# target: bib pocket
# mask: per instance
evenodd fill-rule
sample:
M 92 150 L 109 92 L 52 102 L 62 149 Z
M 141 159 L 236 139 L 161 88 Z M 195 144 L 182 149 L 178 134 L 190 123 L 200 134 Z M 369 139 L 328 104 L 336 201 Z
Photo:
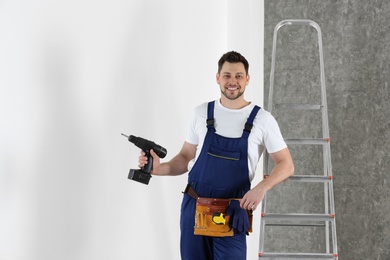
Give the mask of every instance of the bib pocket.
M 236 161 L 240 160 L 241 152 L 239 151 L 230 150 L 222 149 L 216 146 L 210 146 L 210 148 L 208 152 L 208 156 L 209 155 L 216 158 L 227 160 Z
M 221 188 L 229 190 L 237 186 L 237 181 L 239 178 L 240 173 L 241 151 L 236 148 L 223 147 L 223 148 L 211 144 L 207 152 L 207 159 L 203 165 L 204 172 L 203 177 L 200 181 L 201 181 L 216 188 Z

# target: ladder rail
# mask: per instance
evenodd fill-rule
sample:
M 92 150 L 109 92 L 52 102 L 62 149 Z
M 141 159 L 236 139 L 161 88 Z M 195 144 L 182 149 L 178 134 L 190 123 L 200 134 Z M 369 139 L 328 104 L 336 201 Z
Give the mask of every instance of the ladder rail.
M 259 247 L 259 252 L 264 252 L 264 248 L 265 238 L 263 234 L 265 233 L 265 225 L 266 225 L 265 221 L 261 216 L 260 221 L 260 230 Z M 265 211 L 266 205 L 265 207 L 266 201 L 266 196 L 267 196 L 266 194 L 262 202 L 261 208 L 261 212 L 265 212 Z

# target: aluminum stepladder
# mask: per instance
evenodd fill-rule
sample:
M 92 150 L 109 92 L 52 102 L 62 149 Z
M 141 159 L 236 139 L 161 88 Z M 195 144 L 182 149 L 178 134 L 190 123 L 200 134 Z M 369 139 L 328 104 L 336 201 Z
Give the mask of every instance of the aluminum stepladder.
M 318 37 L 321 95 L 321 99 L 320 104 L 276 104 L 274 108 L 288 109 L 311 110 L 320 110 L 322 125 L 322 138 L 307 138 L 285 139 L 288 145 L 318 145 L 322 146 L 323 167 L 324 169 L 323 175 L 293 175 L 287 180 L 288 182 L 319 183 L 324 183 L 324 200 L 325 209 L 324 213 L 316 214 L 286 213 L 288 214 L 268 213 L 266 209 L 266 196 L 263 201 L 260 222 L 259 259 L 280 259 L 291 258 L 300 259 L 304 258 L 319 259 L 338 259 L 336 228 L 334 198 L 332 172 L 330 144 L 328 118 L 324 65 L 321 29 L 317 23 L 311 20 L 293 19 L 295 20 L 284 20 L 280 22 L 275 26 L 273 39 L 269 94 L 268 111 L 272 113 L 273 106 L 275 63 L 277 36 L 279 29 L 284 26 L 298 25 L 299 26 L 311 26 L 316 29 Z M 326 251 L 321 253 L 293 252 L 264 252 L 265 234 L 265 228 L 268 222 L 282 222 L 279 226 L 310 226 L 313 221 L 321 222 L 325 230 Z M 269 155 L 266 150 L 264 157 L 264 177 L 266 178 L 269 173 Z M 332 240 L 332 248 L 329 247 Z M 292 224 L 285 224 L 287 222 Z

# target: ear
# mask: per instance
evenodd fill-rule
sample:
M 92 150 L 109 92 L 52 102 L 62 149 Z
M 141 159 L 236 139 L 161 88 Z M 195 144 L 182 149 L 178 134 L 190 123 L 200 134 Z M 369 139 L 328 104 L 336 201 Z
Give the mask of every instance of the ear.
M 219 85 L 220 84 L 219 80 L 220 74 L 218 73 L 216 73 L 216 81 Z
M 247 77 L 246 81 L 246 85 L 248 85 L 250 80 L 250 76 L 248 73 L 247 76 L 245 77 Z

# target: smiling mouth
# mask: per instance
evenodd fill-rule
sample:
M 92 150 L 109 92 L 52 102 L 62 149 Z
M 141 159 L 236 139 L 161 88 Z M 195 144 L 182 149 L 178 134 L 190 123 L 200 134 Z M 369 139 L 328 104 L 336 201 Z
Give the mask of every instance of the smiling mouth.
M 230 86 L 226 88 L 229 90 L 232 91 L 238 90 L 238 87 L 236 86 Z

